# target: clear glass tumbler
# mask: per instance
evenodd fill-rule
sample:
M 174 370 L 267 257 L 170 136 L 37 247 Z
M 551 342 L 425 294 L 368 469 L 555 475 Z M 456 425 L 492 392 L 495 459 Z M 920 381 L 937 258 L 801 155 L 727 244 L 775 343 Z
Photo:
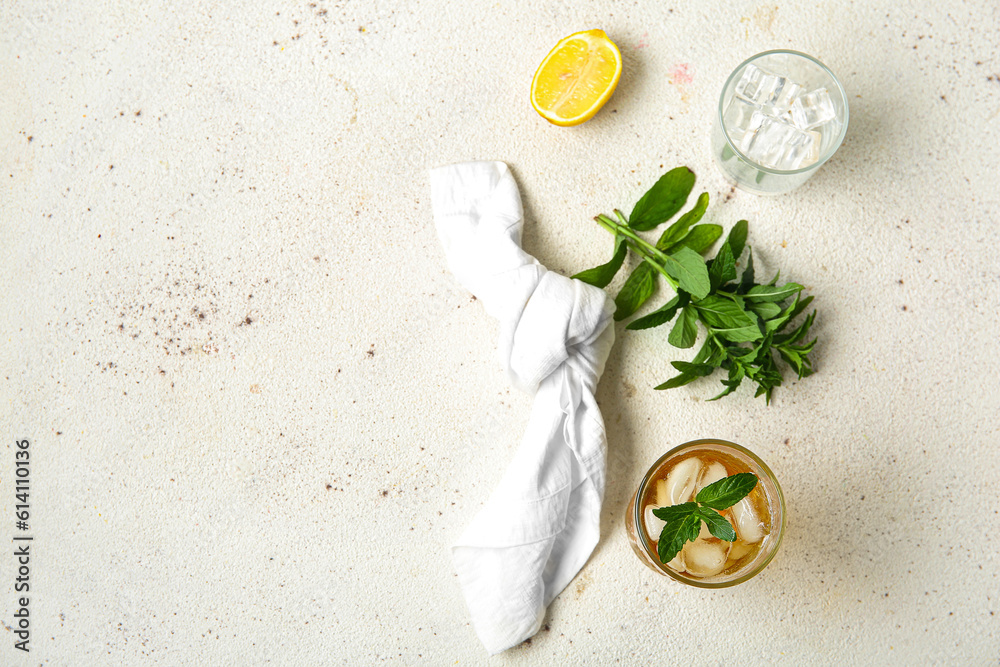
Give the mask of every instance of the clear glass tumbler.
M 773 559 L 781 543 L 785 528 L 786 516 L 784 496 L 775 476 L 768 466 L 752 452 L 737 444 L 717 439 L 703 439 L 686 443 L 672 449 L 659 458 L 644 475 L 628 507 L 625 519 L 627 534 L 632 547 L 642 562 L 656 572 L 688 585 L 704 588 L 724 588 L 744 582 L 756 575 Z M 697 458 L 705 467 L 716 461 L 722 463 L 729 475 L 741 472 L 753 472 L 759 479 L 757 486 L 746 499 L 758 508 L 763 536 L 742 554 L 727 563 L 724 569 L 710 576 L 694 576 L 686 572 L 680 572 L 660 562 L 657 551 L 656 536 L 650 536 L 647 526 L 646 508 L 651 504 L 659 505 L 655 500 L 658 480 L 663 480 L 675 465 L 693 457 Z M 735 549 L 740 539 L 728 548 Z
M 791 50 L 772 50 L 755 55 L 735 69 L 722 89 L 711 139 L 713 156 L 727 180 L 744 190 L 758 194 L 783 194 L 800 186 L 839 149 L 847 130 L 849 110 L 846 94 L 840 82 L 826 66 L 811 56 Z M 792 169 L 778 168 L 773 160 L 766 159 L 768 150 L 781 144 L 781 131 L 770 133 L 774 141 L 762 141 L 766 133 L 756 131 L 759 142 L 755 147 L 750 141 L 753 131 L 743 132 L 738 128 L 750 126 L 763 117 L 768 124 L 780 115 L 788 125 L 798 125 L 794 131 L 788 130 L 795 137 L 785 137 L 786 146 L 802 139 L 812 141 L 801 133 L 817 135 L 811 154 L 800 167 Z M 793 124 L 790 101 L 799 96 L 807 102 L 809 93 L 826 89 L 823 102 L 833 107 L 834 118 L 812 128 L 807 122 Z M 748 67 L 773 75 L 770 83 L 779 78 L 784 86 L 755 86 L 756 82 L 750 82 L 753 93 L 745 97 Z M 798 107 L 810 113 L 814 107 L 806 105 Z M 749 121 L 755 110 L 761 114 Z M 808 118 L 800 112 L 799 119 Z M 742 125 L 736 119 L 747 121 Z

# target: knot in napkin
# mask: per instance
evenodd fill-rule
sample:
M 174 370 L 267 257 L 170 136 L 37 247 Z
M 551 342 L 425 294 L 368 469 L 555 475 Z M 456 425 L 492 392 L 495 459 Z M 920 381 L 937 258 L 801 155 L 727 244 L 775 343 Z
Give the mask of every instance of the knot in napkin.
M 546 606 L 576 575 L 598 542 L 607 440 L 594 392 L 613 342 L 613 303 L 603 290 L 549 271 L 520 247 L 523 215 L 517 184 L 503 162 L 469 162 L 431 170 L 432 202 L 435 222 L 451 270 L 500 324 L 499 357 L 513 384 L 535 396 L 524 437 L 501 482 L 453 548 L 453 558 L 476 631 L 488 651 L 498 653 L 535 634 L 541 624 Z

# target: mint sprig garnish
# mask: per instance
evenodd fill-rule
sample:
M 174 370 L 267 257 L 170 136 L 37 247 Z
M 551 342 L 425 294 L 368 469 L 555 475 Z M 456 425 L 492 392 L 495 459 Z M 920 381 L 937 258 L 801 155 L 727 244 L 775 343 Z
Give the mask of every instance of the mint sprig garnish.
M 712 535 L 721 540 L 731 542 L 737 539 L 735 531 L 730 523 L 718 512 L 727 509 L 746 497 L 758 483 L 758 477 L 752 473 L 737 473 L 706 486 L 698 493 L 694 501 L 671 506 L 656 508 L 652 510 L 653 515 L 666 522 L 662 529 L 658 540 L 657 549 L 660 561 L 665 564 L 673 560 L 682 549 L 686 543 L 697 539 L 701 530 L 701 523 L 705 523 Z
M 655 387 L 659 390 L 682 386 L 721 369 L 727 372 L 723 391 L 710 400 L 716 400 L 733 392 L 746 379 L 757 384 L 756 396 L 763 395 L 769 404 L 773 389 L 784 380 L 776 359 L 781 359 L 802 378 L 814 373 L 809 355 L 817 340 L 807 338 L 816 313 L 812 310 L 798 326 L 790 329 L 793 321 L 807 309 L 813 297 L 802 298 L 803 285 L 791 282 L 779 285 L 777 275 L 765 285 L 756 283 L 752 250 L 747 244 L 748 224 L 744 219 L 735 224 L 713 260 L 701 256 L 722 236 L 722 227 L 715 224 L 699 224 L 708 207 L 709 194 L 701 193 L 694 207 L 663 231 L 654 245 L 637 233 L 654 229 L 681 211 L 694 185 L 695 177 L 689 168 L 679 167 L 664 174 L 640 199 L 627 219 L 620 210 L 613 210 L 617 220 L 601 213 L 594 220 L 614 235 L 614 253 L 610 262 L 577 274 L 573 277 L 605 289 L 624 265 L 629 249 L 642 260 L 630 273 L 615 298 L 617 321 L 633 316 L 655 293 L 661 276 L 677 294 L 658 309 L 631 321 L 625 328 L 632 330 L 650 329 L 674 321 L 667 341 L 677 348 L 691 348 L 697 340 L 700 322 L 706 333 L 705 343 L 690 362 L 671 362 L 679 374 Z M 748 256 L 742 274 L 736 269 L 744 253 Z

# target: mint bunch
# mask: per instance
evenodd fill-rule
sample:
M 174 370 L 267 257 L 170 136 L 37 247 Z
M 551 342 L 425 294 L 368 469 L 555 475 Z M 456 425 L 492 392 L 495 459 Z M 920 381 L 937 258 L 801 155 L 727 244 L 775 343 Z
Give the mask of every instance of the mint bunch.
M 697 494 L 695 501 L 653 509 L 652 514 L 665 522 L 658 540 L 657 548 L 660 561 L 665 564 L 674 559 L 687 542 L 695 541 L 700 534 L 702 521 L 706 524 L 711 534 L 721 540 L 732 542 L 736 540 L 737 536 L 732 526 L 719 512 L 733 506 L 751 492 L 758 482 L 758 478 L 752 473 L 738 473 L 722 479 L 705 487 Z
M 709 195 L 702 192 L 694 207 L 663 231 L 654 245 L 637 233 L 652 230 L 676 215 L 683 208 L 696 180 L 693 172 L 684 166 L 665 173 L 638 201 L 628 219 L 616 208 L 617 221 L 601 213 L 594 220 L 615 236 L 614 255 L 607 263 L 572 276 L 604 289 L 621 268 L 630 249 L 643 261 L 632 270 L 615 299 L 617 321 L 630 317 L 656 293 L 658 274 L 676 291 L 675 296 L 653 312 L 631 321 L 625 328 L 635 330 L 654 328 L 675 320 L 667 340 L 677 348 L 692 348 L 697 338 L 699 321 L 707 333 L 705 343 L 690 362 L 670 362 L 679 374 L 654 388 L 665 389 L 682 386 L 722 368 L 729 376 L 721 382 L 726 388 L 711 401 L 730 394 L 746 379 L 757 384 L 756 396 L 764 395 L 768 404 L 773 390 L 783 379 L 776 357 L 788 364 L 800 379 L 813 373 L 810 354 L 817 339 L 807 340 L 816 312 L 809 313 L 799 325 L 792 327 L 792 322 L 805 311 L 814 297 L 801 298 L 803 286 L 793 282 L 778 285 L 778 275 L 764 285 L 756 282 L 751 248 L 747 245 L 748 223 L 744 219 L 736 223 L 714 258 L 706 260 L 703 255 L 723 233 L 720 225 L 699 223 L 707 208 Z M 736 268 L 745 251 L 748 257 L 741 275 Z

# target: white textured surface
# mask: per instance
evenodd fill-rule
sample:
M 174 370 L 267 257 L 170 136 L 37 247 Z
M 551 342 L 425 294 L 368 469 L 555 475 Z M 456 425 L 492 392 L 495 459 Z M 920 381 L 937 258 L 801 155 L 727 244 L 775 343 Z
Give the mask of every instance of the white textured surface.
M 0 544 L 13 533 L 13 438 L 33 439 L 33 652 L 24 660 L 0 630 L 2 664 L 371 664 L 630 664 L 708 662 L 743 664 L 994 664 L 1000 647 L 999 391 L 1000 233 L 1000 13 L 995 2 L 897 4 L 700 2 L 467 4 L 327 2 L 197 4 L 21 1 L 0 4 L 0 278 L 2 433 Z M 565 275 L 605 260 L 612 241 L 589 217 L 632 204 L 665 168 L 688 164 L 713 198 L 706 219 L 728 227 L 745 216 L 761 263 L 807 285 L 819 308 L 816 376 L 778 390 L 770 408 L 745 390 L 714 404 L 715 381 L 654 393 L 677 355 L 661 332 L 620 332 L 597 393 L 610 431 L 608 482 L 601 542 L 579 578 L 551 605 L 545 628 L 531 643 L 488 660 L 471 629 L 446 551 L 501 476 L 525 425 L 531 399 L 511 390 L 495 359 L 496 327 L 447 271 L 430 215 L 428 167 L 468 159 L 502 159 L 512 166 L 526 204 L 525 250 Z M 643 470 L 667 446 L 709 435 L 744 443 L 769 462 L 784 485 L 791 519 L 781 553 L 761 576 L 734 589 L 711 593 L 674 586 L 641 566 L 626 543 L 621 514 Z M 782 46 L 810 52 L 831 67 L 851 94 L 851 126 L 842 149 L 802 190 L 773 200 L 731 191 L 710 161 L 708 134 L 717 95 L 729 71 L 752 53 Z M 619 89 L 602 113 L 575 130 L 548 126 L 528 106 L 527 89 L 535 66 L 559 37 L 591 26 L 604 28 L 624 52 L 625 69 Z M 2 555 L 3 622 L 13 621 L 12 557 Z

